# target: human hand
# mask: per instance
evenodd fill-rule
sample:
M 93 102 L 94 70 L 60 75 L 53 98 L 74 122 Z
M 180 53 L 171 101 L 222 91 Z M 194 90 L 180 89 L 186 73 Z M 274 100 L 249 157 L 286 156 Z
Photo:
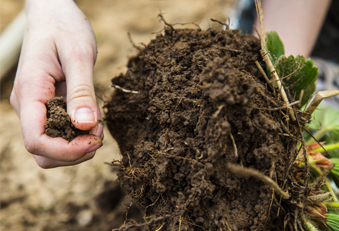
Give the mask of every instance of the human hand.
M 96 102 L 93 81 L 93 69 L 97 53 L 95 37 L 92 29 L 86 17 L 72 0 L 26 0 L 26 6 L 27 24 L 18 67 L 13 89 L 11 94 L 10 101 L 20 120 L 25 147 L 34 157 L 38 165 L 43 168 L 74 165 L 90 159 L 94 156 L 96 150 L 102 146 L 103 123 L 97 123 L 101 118 Z M 69 142 L 61 138 L 51 138 L 44 133 L 44 125 L 46 121 L 46 102 L 55 96 L 64 96 L 67 103 L 67 110 L 76 128 L 83 130 L 91 130 L 89 135 L 80 136 Z

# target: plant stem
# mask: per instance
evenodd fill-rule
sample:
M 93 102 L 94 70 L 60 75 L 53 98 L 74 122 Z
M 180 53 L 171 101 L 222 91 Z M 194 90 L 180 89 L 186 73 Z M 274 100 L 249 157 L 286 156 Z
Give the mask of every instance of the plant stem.
M 337 124 L 330 126 L 320 130 L 316 132 L 313 136 L 316 140 L 318 140 L 322 138 L 327 132 L 332 130 L 338 126 Z M 307 145 L 309 145 L 313 143 L 315 141 L 312 138 L 308 140 Z
M 323 202 L 324 205 L 328 208 L 339 209 L 339 203 L 337 202 Z
M 325 98 L 332 97 L 338 95 L 339 95 L 339 90 L 325 90 L 317 93 L 310 105 L 307 109 L 306 111 L 306 115 L 303 117 L 308 120 L 311 116 L 312 114 L 318 106 L 322 101 Z
M 333 144 L 323 145 L 323 147 L 319 147 L 311 151 L 312 152 L 324 152 L 324 150 L 329 151 L 337 149 L 339 149 L 339 143 L 337 143 Z
M 338 202 L 338 200 L 328 180 L 326 176 L 324 180 L 325 184 L 325 185 L 330 193 L 331 193 L 333 201 L 336 202 Z M 312 164 L 310 165 L 320 176 L 322 173 L 322 172 L 319 168 Z
M 282 98 L 286 105 L 288 109 L 290 117 L 291 117 L 292 121 L 296 120 L 293 109 L 291 107 L 285 91 L 283 87 L 280 79 L 268 55 L 266 47 L 266 40 L 264 24 L 264 17 L 261 2 L 261 0 L 255 0 L 256 9 L 260 24 L 261 51 L 260 51 L 263 58 L 263 59 L 270 70 L 271 74 L 273 77 L 281 94 Z

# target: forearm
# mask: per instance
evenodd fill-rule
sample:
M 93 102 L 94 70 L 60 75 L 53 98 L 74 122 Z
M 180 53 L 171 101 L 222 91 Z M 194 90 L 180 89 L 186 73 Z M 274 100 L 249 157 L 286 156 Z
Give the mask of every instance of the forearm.
M 263 7 L 265 28 L 266 31 L 277 31 L 285 46 L 285 54 L 288 55 L 292 54 L 296 55 L 300 54 L 306 57 L 309 57 L 317 38 L 325 18 L 331 0 L 287 0 L 283 1 L 273 0 L 264 0 L 262 3 Z M 259 28 L 259 24 L 256 20 L 256 27 Z

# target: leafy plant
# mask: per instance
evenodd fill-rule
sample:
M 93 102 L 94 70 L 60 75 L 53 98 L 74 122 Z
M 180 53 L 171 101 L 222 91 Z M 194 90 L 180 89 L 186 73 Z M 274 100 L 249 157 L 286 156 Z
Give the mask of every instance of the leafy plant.
M 307 128 L 311 131 L 315 131 L 314 136 L 317 140 L 326 142 L 326 144 L 332 144 L 339 141 L 339 111 L 333 108 L 325 107 L 320 106 L 313 114 L 313 117 L 312 122 L 307 125 Z M 310 144 L 315 141 L 310 136 L 305 136 L 305 138 L 307 137 L 307 144 Z M 337 155 L 335 156 L 339 157 L 339 151 Z
M 339 203 L 330 183 L 331 179 L 328 175 L 329 174 L 335 178 L 338 185 L 339 179 L 339 158 L 332 158 L 325 155 L 326 151 L 337 153 L 334 157 L 339 157 L 339 143 L 335 142 L 339 139 L 339 112 L 333 109 L 319 107 L 319 109 L 315 110 L 323 98 L 327 97 L 334 94 L 326 92 L 327 93 L 317 95 L 312 103 L 307 107 L 305 122 L 313 115 L 311 122 L 306 126 L 308 131 L 303 138 L 307 141 L 306 147 L 301 141 L 299 147 L 304 146 L 300 151 L 294 163 L 295 178 L 304 184 L 308 184 L 310 192 L 306 197 L 306 204 L 300 207 L 297 205 L 298 214 L 295 224 L 298 222 L 300 230 L 318 230 L 318 227 L 322 227 L 322 230 L 339 230 L 339 215 L 335 212 L 339 210 Z M 315 91 L 318 68 L 313 66 L 312 60 L 299 56 L 296 57 L 292 56 L 286 57 L 284 54 L 284 47 L 282 42 L 276 32 L 270 32 L 266 34 L 266 52 L 279 78 L 285 91 L 289 91 L 292 100 L 299 100 L 301 107 L 305 106 L 310 100 Z M 310 180 L 303 180 L 306 174 L 300 174 L 309 168 L 314 172 Z M 320 194 L 319 190 L 323 180 L 325 187 Z M 270 77 L 272 70 L 272 66 L 267 73 Z M 299 230 L 295 225 L 294 230 Z
M 318 68 L 313 66 L 313 61 L 310 59 L 305 60 L 304 56 L 299 56 L 295 57 L 291 54 L 288 58 L 284 54 L 284 47 L 282 42 L 276 32 L 267 32 L 267 38 L 266 42 L 267 46 L 267 51 L 274 66 L 280 78 L 285 89 L 288 89 L 295 100 L 300 100 L 300 95 L 303 89 L 304 93 L 301 100 L 301 106 L 305 105 L 309 100 L 312 96 L 315 90 L 316 86 L 316 81 L 318 72 Z
M 326 214 L 327 220 L 327 222 L 326 222 L 328 226 L 332 228 L 334 230 L 339 230 L 339 214 L 332 213 L 328 213 Z

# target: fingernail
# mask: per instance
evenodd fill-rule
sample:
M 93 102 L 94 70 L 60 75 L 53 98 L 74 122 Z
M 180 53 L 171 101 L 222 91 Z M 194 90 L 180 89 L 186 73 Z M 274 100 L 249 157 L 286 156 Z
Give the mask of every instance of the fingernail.
M 92 110 L 89 108 L 83 107 L 85 108 L 79 108 L 76 112 L 74 118 L 76 122 L 81 123 L 91 123 L 95 122 L 95 116 L 93 110 Z
M 97 135 L 95 136 L 101 137 L 103 133 L 104 125 L 104 124 L 101 120 L 100 122 L 95 128 L 93 132 L 90 133 L 93 135 Z
M 97 108 L 98 120 L 101 120 L 101 113 L 100 109 L 99 104 L 97 104 Z
M 103 143 L 98 143 L 100 144 L 97 144 L 93 146 L 86 151 L 86 154 L 94 151 L 98 149 L 103 146 Z

